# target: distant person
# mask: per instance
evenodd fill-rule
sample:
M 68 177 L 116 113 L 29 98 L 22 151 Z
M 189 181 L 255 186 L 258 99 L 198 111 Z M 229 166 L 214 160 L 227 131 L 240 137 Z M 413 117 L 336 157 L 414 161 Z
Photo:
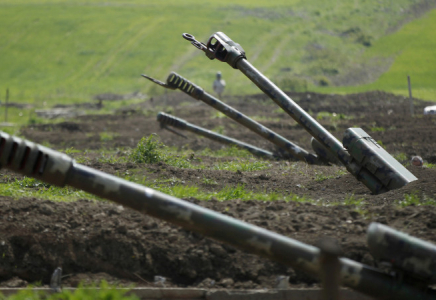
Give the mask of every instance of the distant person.
M 219 70 L 216 75 L 216 79 L 213 83 L 213 88 L 214 92 L 218 95 L 218 98 L 221 98 L 221 96 L 225 88 L 226 83 L 225 82 L 222 78 L 221 72 Z

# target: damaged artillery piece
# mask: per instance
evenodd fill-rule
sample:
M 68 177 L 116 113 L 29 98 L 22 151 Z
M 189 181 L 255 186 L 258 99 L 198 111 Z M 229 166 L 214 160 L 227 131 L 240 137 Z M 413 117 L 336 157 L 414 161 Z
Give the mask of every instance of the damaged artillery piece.
M 184 78 L 175 72 L 171 72 L 167 78 L 166 83 L 160 81 L 143 74 L 143 77 L 167 89 L 179 89 L 193 98 L 199 100 L 216 109 L 230 118 L 277 146 L 279 150 L 287 152 L 287 154 L 294 158 L 304 161 L 310 164 L 317 164 L 321 163 L 319 157 L 305 150 L 275 132 L 252 119 L 204 91 L 204 89 Z M 325 161 L 337 162 L 336 158 L 328 157 L 326 149 L 322 149 L 323 145 L 316 145 L 318 146 L 313 148 L 316 150 L 321 149 L 320 153 L 324 154 L 321 158 Z
M 197 41 L 193 35 L 184 33 L 183 37 L 200 50 L 204 52 L 209 59 L 216 59 L 222 62 L 226 62 L 232 67 L 241 71 L 245 75 L 309 133 L 320 144 L 339 160 L 353 176 L 364 184 L 375 194 L 398 188 L 418 179 L 396 160 L 363 130 L 359 128 L 350 128 L 345 131 L 342 145 L 337 139 L 291 99 L 280 89 L 247 61 L 245 52 L 241 46 L 233 41 L 222 32 L 217 32 L 211 36 L 206 44 Z
M 319 248 L 309 245 L 182 200 L 141 185 L 127 181 L 77 163 L 67 155 L 37 144 L 0 132 L 0 166 L 56 186 L 68 185 L 110 200 L 144 213 L 228 244 L 250 253 L 260 255 L 319 278 L 321 272 L 325 273 L 320 259 L 322 252 Z M 370 249 L 376 258 L 392 263 L 395 272 L 386 273 L 346 258 L 338 258 L 338 269 L 340 282 L 344 285 L 364 294 L 381 299 L 419 299 L 423 300 L 436 299 L 436 291 L 427 286 L 436 283 L 436 247 L 429 243 L 413 238 L 377 223 L 373 223 L 368 229 L 368 240 Z

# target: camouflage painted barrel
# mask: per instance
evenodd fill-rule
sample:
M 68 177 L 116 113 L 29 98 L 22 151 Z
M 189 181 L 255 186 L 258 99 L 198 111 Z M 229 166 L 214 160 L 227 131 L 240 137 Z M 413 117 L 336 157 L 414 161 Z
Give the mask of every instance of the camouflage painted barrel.
M 204 91 L 204 89 L 184 78 L 175 72 L 171 72 L 168 77 L 166 82 L 167 86 L 173 89 L 179 89 L 196 99 L 201 101 L 223 113 L 230 118 L 271 142 L 280 148 L 288 152 L 293 157 L 311 164 L 320 163 L 318 157 L 295 144 L 273 131 L 252 119 Z
M 257 156 L 272 159 L 279 159 L 273 153 L 257 147 L 217 133 L 203 128 L 192 124 L 184 120 L 162 112 L 157 115 L 157 120 L 162 124 L 168 125 L 184 130 L 190 131 L 194 133 L 224 144 L 236 146 L 242 149 L 244 149 Z
M 165 194 L 144 186 L 93 169 L 79 164 L 66 155 L 34 143 L 0 132 L 0 162 L 1 166 L 26 176 L 33 177 L 53 185 L 62 186 L 68 185 L 113 201 L 141 212 L 161 219 L 189 230 L 200 233 L 248 252 L 266 257 L 317 277 L 319 273 L 319 263 L 320 249 L 261 228 Z M 382 273 L 372 268 L 346 258 L 340 258 L 341 272 L 341 280 L 344 285 L 368 295 L 383 299 L 424 299 L 436 299 L 436 291 L 428 289 L 423 289 L 416 285 L 399 281 L 391 275 Z
M 245 59 L 239 59 L 236 66 L 254 83 L 298 123 L 309 132 L 312 136 L 341 161 L 350 173 L 354 175 L 357 179 L 365 184 L 370 190 L 376 194 L 386 192 L 387 188 L 372 174 L 367 170 L 358 165 L 344 148 L 341 142 L 340 142 L 320 124 L 293 101 L 282 91 L 256 69 Z
M 398 188 L 418 179 L 412 173 L 402 166 L 395 168 L 390 167 L 391 163 L 396 160 L 387 153 L 378 153 L 374 158 L 374 152 L 370 150 L 371 146 L 367 143 L 359 143 L 357 144 L 366 147 L 360 151 L 348 152 L 338 140 L 320 124 L 299 106 L 279 88 L 247 61 L 245 53 L 241 46 L 233 41 L 222 32 L 217 32 L 210 37 L 206 45 L 195 40 L 194 36 L 184 33 L 183 37 L 188 40 L 199 49 L 205 52 L 207 57 L 211 59 L 217 59 L 223 62 L 227 62 L 232 67 L 239 70 L 243 73 L 278 105 L 317 140 L 321 144 L 343 163 L 349 172 L 368 187 L 375 194 L 386 192 L 390 189 Z M 367 160 L 377 159 L 377 165 L 383 164 L 377 167 L 387 167 L 377 173 L 377 169 L 368 169 L 367 166 L 376 166 L 373 164 L 363 164 L 351 154 L 364 152 L 368 154 Z M 348 132 L 345 136 L 345 140 L 347 140 Z M 356 132 L 354 129 L 350 132 Z
M 374 258 L 380 261 L 391 264 L 396 268 L 406 273 L 410 276 L 432 284 L 436 283 L 436 245 L 395 230 L 385 225 L 377 223 L 373 223 L 368 227 L 367 240 L 369 249 Z

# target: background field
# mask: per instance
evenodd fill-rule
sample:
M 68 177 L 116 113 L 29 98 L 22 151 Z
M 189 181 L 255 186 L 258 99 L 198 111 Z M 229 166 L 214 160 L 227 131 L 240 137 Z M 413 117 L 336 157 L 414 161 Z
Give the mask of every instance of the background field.
M 287 90 L 315 90 L 319 92 L 351 92 L 378 89 L 403 94 L 407 91 L 406 75 L 411 75 L 415 96 L 430 100 L 435 100 L 436 90 L 434 83 L 436 78 L 434 49 L 436 42 L 432 35 L 436 26 L 436 12 L 425 13 L 435 6 L 435 1 L 397 0 L 338 1 L 328 2 L 318 0 L 298 1 L 176 1 L 22 1 L 2 0 L 0 6 L 0 100 L 4 99 L 4 90 L 9 87 L 12 101 L 25 102 L 41 105 L 45 101 L 48 105 L 61 101 L 68 102 L 87 101 L 95 94 L 108 92 L 125 94 L 138 91 L 152 95 L 164 92 L 138 76 L 143 73 L 164 80 L 170 71 L 174 71 L 209 89 L 217 71 L 221 70 L 228 83 L 227 94 L 257 93 L 257 89 L 240 73 L 216 61 L 211 62 L 181 37 L 181 33 L 188 32 L 205 42 L 212 32 L 223 31 L 245 48 L 248 58 L 255 66 Z

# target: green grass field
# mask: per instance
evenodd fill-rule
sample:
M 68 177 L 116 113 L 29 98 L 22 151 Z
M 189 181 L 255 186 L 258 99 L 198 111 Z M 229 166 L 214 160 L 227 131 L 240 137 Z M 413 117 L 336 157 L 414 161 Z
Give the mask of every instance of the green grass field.
M 389 70 L 380 77 L 377 81 L 366 85 L 341 88 L 333 87 L 327 89 L 332 92 L 337 91 L 345 93 L 360 92 L 370 90 L 383 90 L 404 95 L 408 95 L 407 75 L 411 77 L 412 93 L 414 97 L 424 99 L 436 101 L 436 68 L 436 41 L 435 37 L 436 23 L 436 10 L 433 10 L 422 18 L 408 24 L 394 34 L 379 39 L 364 55 L 368 58 L 377 56 L 387 58 L 392 57 L 396 58 Z
M 151 94 L 163 93 L 162 89 L 138 76 L 144 73 L 162 80 L 173 70 L 209 90 L 216 71 L 221 70 L 228 83 L 227 93 L 238 94 L 259 92 L 240 72 L 216 61 L 210 61 L 180 36 L 185 31 L 204 41 L 215 31 L 223 31 L 244 47 L 250 62 L 272 79 L 286 86 L 287 82 L 303 81 L 312 90 L 331 92 L 350 92 L 375 89 L 404 93 L 406 89 L 404 74 L 410 74 L 417 96 L 427 99 L 435 98 L 434 43 L 431 34 L 436 25 L 435 12 L 406 25 L 394 34 L 386 35 L 389 29 L 395 27 L 409 16 L 408 8 L 417 1 L 410 0 L 360 1 L 339 0 L 333 3 L 319 0 L 300 1 L 296 0 L 252 1 L 245 0 L 212 2 L 208 1 L 110 1 L 72 1 L 2 0 L 0 4 L 0 100 L 4 100 L 4 90 L 10 89 L 11 101 L 32 103 L 37 106 L 43 103 L 89 101 L 92 96 L 99 93 L 129 93 L 136 91 Z M 345 74 L 358 63 L 363 65 L 374 57 L 396 59 L 389 71 L 373 84 L 350 88 L 316 87 L 321 81 L 331 85 L 330 77 L 340 74 Z

